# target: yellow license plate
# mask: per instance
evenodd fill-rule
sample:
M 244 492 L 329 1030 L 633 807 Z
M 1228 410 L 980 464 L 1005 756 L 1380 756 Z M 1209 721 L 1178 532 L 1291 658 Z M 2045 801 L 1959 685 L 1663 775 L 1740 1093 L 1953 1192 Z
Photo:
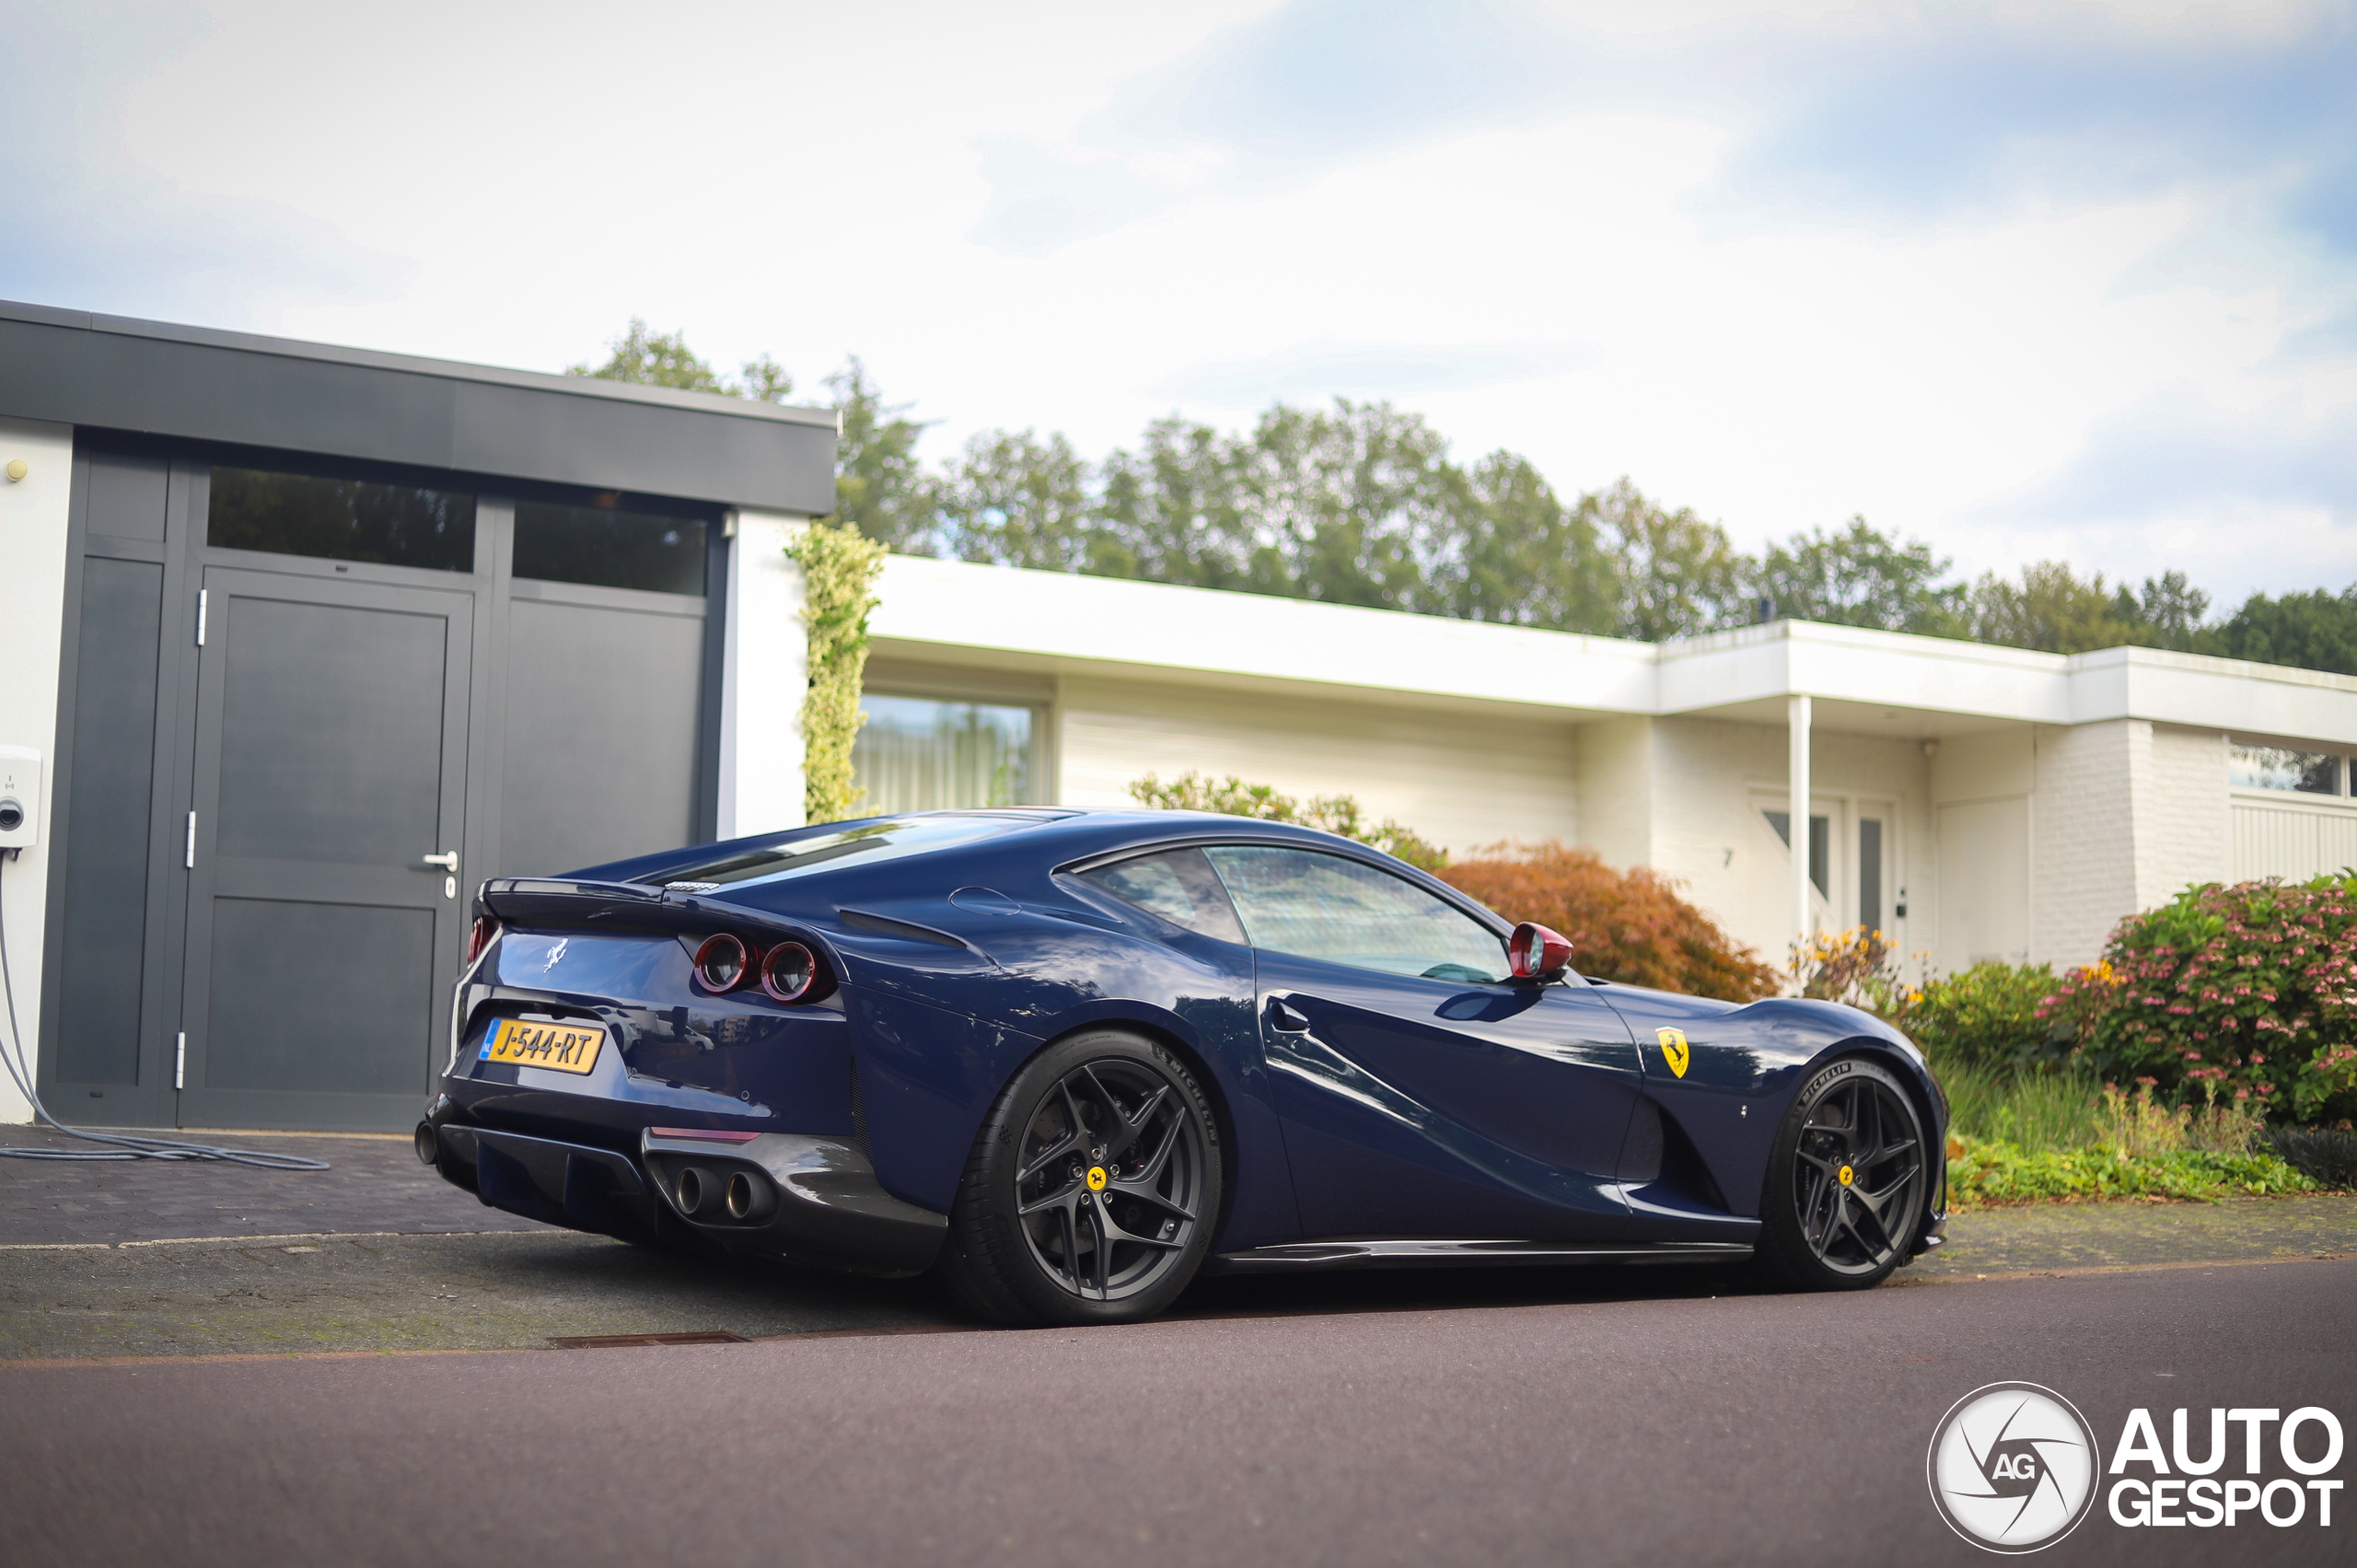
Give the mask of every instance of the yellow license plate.
M 587 1074 L 594 1068 L 607 1034 L 603 1027 L 505 1018 L 478 1051 L 481 1062 L 513 1063 L 575 1074 Z

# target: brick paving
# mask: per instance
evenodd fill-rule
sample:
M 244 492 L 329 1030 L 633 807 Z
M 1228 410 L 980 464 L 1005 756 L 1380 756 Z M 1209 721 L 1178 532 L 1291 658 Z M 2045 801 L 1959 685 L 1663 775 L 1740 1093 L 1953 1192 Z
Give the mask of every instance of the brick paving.
M 238 1148 L 275 1150 L 329 1161 L 329 1171 L 284 1171 L 210 1161 L 59 1161 L 0 1158 L 0 1245 L 110 1243 L 201 1237 L 326 1233 L 439 1233 L 540 1231 L 552 1228 L 484 1205 L 418 1163 L 407 1135 L 216 1134 L 135 1130 L 143 1133 Z M 0 1127 L 0 1144 L 70 1149 L 99 1147 L 41 1128 Z

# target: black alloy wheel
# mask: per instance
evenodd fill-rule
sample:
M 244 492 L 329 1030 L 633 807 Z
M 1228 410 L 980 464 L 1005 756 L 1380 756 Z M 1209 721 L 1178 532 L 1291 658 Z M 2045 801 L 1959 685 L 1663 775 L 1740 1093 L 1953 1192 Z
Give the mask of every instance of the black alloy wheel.
M 1134 1320 L 1164 1310 L 1193 1277 L 1217 1225 L 1222 1176 L 1216 1122 L 1190 1071 L 1165 1047 L 1125 1032 L 1095 1031 L 1051 1045 L 1016 1075 L 986 1121 L 963 1179 L 942 1263 L 948 1284 L 972 1308 L 998 1321 L 1077 1323 Z
M 1908 1259 L 1924 1217 L 1931 1154 L 1920 1118 L 1905 1090 L 1886 1068 L 1854 1056 L 1832 1063 L 1814 1075 L 1792 1103 L 1777 1142 L 1763 1204 L 1759 1260 L 1780 1283 L 1798 1289 L 1857 1289 L 1875 1285 Z

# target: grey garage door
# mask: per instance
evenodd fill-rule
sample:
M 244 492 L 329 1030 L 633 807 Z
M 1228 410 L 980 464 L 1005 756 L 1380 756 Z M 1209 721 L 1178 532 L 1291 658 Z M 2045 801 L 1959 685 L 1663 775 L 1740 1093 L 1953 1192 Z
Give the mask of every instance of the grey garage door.
M 468 905 L 451 858 L 462 844 L 471 594 L 214 568 L 203 574 L 208 622 L 198 690 L 185 1006 L 187 1053 L 180 1111 L 186 1125 L 378 1127 L 412 1117 L 434 1064 L 449 962 Z
M 280 459 L 149 447 L 77 451 L 65 714 L 60 724 L 57 831 L 64 865 L 52 880 L 41 1028 L 43 1095 L 62 1115 L 110 1124 L 399 1130 L 411 1125 L 447 1051 L 447 1009 L 476 884 L 493 875 L 547 873 L 702 840 L 713 832 L 717 624 L 707 610 L 727 563 L 716 522 L 668 503 L 475 495 L 459 476 L 279 473 Z

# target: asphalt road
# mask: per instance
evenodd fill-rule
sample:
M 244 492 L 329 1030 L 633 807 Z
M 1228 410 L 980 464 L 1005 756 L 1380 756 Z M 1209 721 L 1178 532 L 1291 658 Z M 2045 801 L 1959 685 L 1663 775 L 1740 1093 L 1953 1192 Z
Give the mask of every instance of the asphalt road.
M 1991 1380 L 2030 1379 L 2064 1392 L 2112 1445 L 2131 1406 L 2186 1407 L 2328 1405 L 2357 1425 L 2356 1260 L 2233 1265 L 1880 1290 L 1846 1297 L 1615 1294 L 1599 1299 L 1421 1307 L 1348 1310 L 1350 1292 L 1230 1298 L 1235 1312 L 1120 1329 L 810 1336 L 722 1346 L 24 1365 L 0 1372 L 0 1562 L 14 1563 L 1001 1564 L 1810 1563 L 1986 1562 L 1937 1520 L 1922 1480 L 1926 1442 L 1950 1402 Z M 2351 1562 L 2357 1506 L 2345 1492 L 2334 1526 L 2131 1531 L 2097 1514 L 2042 1562 Z

